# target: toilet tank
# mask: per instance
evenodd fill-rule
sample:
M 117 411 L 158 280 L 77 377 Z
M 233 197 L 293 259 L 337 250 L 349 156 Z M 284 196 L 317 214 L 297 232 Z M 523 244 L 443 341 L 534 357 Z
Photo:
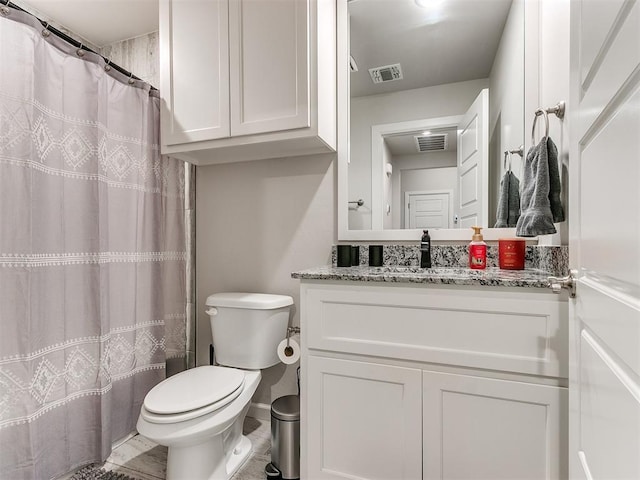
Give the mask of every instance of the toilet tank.
M 209 296 L 206 301 L 207 313 L 210 317 L 215 359 L 218 364 L 226 366 L 252 370 L 268 368 L 280 362 L 277 353 L 277 346 L 286 336 L 290 311 L 293 300 L 291 296 L 266 294 L 233 292 L 231 293 L 217 293 Z

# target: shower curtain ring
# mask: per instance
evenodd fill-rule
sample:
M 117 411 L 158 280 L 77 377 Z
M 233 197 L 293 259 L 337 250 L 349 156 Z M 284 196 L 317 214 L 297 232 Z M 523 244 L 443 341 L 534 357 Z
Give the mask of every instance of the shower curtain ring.
M 46 38 L 50 36 L 51 32 L 48 30 L 49 26 L 49 22 L 45 22 L 44 28 L 41 32 L 42 37 Z
M 104 69 L 107 73 L 108 72 L 113 68 L 110 65 L 110 59 L 105 58 L 106 62 L 105 67 L 104 65 Z
M 80 46 L 76 51 L 77 56 L 82 57 L 85 55 L 85 51 L 83 49 L 83 44 L 81 43 L 80 42 Z
M 11 13 L 11 9 L 9 7 L 10 0 L 6 0 L 6 4 L 1 7 L 0 8 L 0 14 L 4 15 L 2 16 L 7 16 Z
M 131 86 L 132 85 L 136 82 L 135 81 L 133 78 L 133 73 L 130 73 L 130 76 L 128 82 Z

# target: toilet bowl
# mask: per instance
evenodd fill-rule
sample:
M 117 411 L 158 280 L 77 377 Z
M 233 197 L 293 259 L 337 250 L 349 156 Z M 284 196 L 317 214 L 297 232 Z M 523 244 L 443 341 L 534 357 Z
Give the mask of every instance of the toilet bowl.
M 145 401 L 137 425 L 138 432 L 156 443 L 169 447 L 168 452 L 166 478 L 170 480 L 177 479 L 228 479 L 241 466 L 251 452 L 251 443 L 242 433 L 243 424 L 252 396 L 255 392 L 261 378 L 261 371 L 244 371 L 227 367 L 203 366 L 177 374 L 158 385 L 167 396 L 167 403 L 154 403 Z M 234 390 L 221 398 L 210 397 L 211 402 L 183 412 L 177 411 L 181 408 L 174 407 L 172 412 L 167 414 L 153 412 L 148 409 L 157 406 L 161 409 L 174 403 L 170 401 L 181 397 L 192 400 L 192 405 L 198 405 L 198 398 L 193 396 L 193 391 L 187 385 L 202 385 L 206 382 L 219 382 L 222 376 L 231 381 L 229 389 Z M 233 388 L 236 383 L 235 375 L 230 376 L 224 375 L 225 371 L 240 374 L 240 384 Z
M 267 368 L 278 362 L 275 352 L 278 343 L 286 334 L 290 306 L 293 302 L 292 297 L 277 295 L 234 293 L 212 295 L 207 299 L 208 313 L 211 318 L 214 348 L 221 351 L 225 366 L 200 366 L 177 374 L 156 385 L 146 396 L 138 420 L 137 429 L 140 434 L 159 444 L 168 447 L 166 479 L 171 480 L 183 479 L 198 480 L 228 480 L 251 454 L 251 441 L 242 434 L 244 420 L 261 378 L 260 368 Z

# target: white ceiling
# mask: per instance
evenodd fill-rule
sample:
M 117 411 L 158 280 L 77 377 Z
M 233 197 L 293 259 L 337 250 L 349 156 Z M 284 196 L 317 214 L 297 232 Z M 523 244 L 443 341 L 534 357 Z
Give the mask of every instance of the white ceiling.
M 349 4 L 350 22 L 350 51 L 358 66 L 358 72 L 351 73 L 351 97 L 392 92 L 488 77 L 506 21 L 512 0 L 432 0 L 433 8 L 420 8 L 414 0 L 351 0 Z M 401 63 L 404 79 L 380 84 L 373 84 L 367 69 L 396 63 Z
M 94 46 L 99 47 L 119 41 L 128 39 L 158 30 L 158 0 L 15 0 L 16 4 L 33 13 L 37 13 L 42 20 L 50 21 L 55 25 L 59 25 L 91 42 Z

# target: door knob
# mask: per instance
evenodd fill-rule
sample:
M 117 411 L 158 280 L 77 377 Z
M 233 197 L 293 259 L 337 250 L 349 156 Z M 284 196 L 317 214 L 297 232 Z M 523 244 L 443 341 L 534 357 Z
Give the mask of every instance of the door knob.
M 573 270 L 568 275 L 563 277 L 559 277 L 551 276 L 547 278 L 548 285 L 554 293 L 559 294 L 561 293 L 562 289 L 567 289 L 571 298 L 575 298 L 576 294 L 576 281 Z

